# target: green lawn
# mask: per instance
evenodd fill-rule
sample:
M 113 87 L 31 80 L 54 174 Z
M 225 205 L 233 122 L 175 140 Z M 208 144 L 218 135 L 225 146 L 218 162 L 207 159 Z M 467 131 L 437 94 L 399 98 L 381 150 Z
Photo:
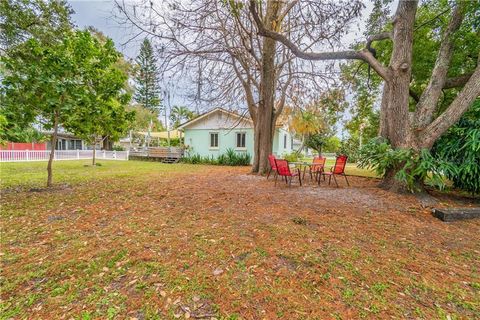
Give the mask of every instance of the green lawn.
M 101 165 L 93 167 L 90 160 L 75 160 L 71 161 L 56 161 L 53 165 L 53 175 L 54 183 L 63 183 L 74 184 L 98 179 L 127 177 L 133 174 L 140 176 L 148 176 L 149 173 L 156 172 L 169 172 L 173 173 L 199 169 L 198 166 L 182 164 L 169 165 L 157 162 L 137 161 L 126 161 L 102 160 L 98 162 Z M 36 162 L 0 163 L 0 179 L 2 188 L 6 188 L 26 186 L 31 187 L 41 187 L 46 183 L 47 175 L 47 162 L 43 161 Z
M 345 171 L 347 175 L 359 176 L 370 177 L 379 177 L 374 171 L 365 169 L 358 168 L 356 164 L 354 163 L 347 163 Z M 328 170 L 335 165 L 335 160 L 333 159 L 327 159 L 326 162 L 325 166 L 326 170 Z M 314 161 L 313 160 L 313 158 L 305 158 L 300 161 L 310 162 Z
M 136 161 L 125 161 L 103 160 L 99 161 L 100 166 L 92 167 L 90 160 L 75 161 L 56 161 L 53 165 L 53 171 L 54 183 L 63 183 L 74 184 L 91 180 L 109 178 L 120 178 L 129 176 L 133 173 L 140 176 L 146 176 L 153 171 L 156 172 L 186 172 L 200 170 L 205 166 L 203 165 L 175 164 L 163 164 L 158 162 Z M 48 162 L 41 161 L 37 162 L 0 163 L 0 180 L 2 188 L 21 187 L 43 187 L 46 182 L 47 174 L 46 167 Z M 374 172 L 368 170 L 357 168 L 356 164 L 347 164 L 346 173 L 349 175 L 372 177 L 376 176 Z M 334 165 L 335 160 L 327 160 L 326 167 L 327 169 Z

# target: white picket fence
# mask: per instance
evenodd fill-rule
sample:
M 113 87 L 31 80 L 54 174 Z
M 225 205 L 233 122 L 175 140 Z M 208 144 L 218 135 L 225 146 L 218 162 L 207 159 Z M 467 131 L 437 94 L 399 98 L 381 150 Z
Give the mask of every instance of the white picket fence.
M 0 150 L 0 162 L 14 162 L 37 161 L 44 161 L 48 160 L 51 152 L 50 150 L 24 150 L 20 151 L 14 150 Z M 70 160 L 93 159 L 93 150 L 58 150 L 54 152 L 54 160 Z M 128 160 L 129 151 L 112 151 L 96 150 L 96 159 L 117 160 Z

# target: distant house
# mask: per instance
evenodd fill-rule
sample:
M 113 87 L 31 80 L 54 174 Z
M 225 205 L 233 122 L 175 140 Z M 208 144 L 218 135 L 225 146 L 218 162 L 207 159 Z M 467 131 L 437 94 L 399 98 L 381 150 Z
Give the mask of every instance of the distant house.
M 180 125 L 178 129 L 184 133 L 184 143 L 186 147 L 186 154 L 191 155 L 197 154 L 202 156 L 217 157 L 222 154 L 226 153 L 227 149 L 232 149 L 239 153 L 249 153 L 253 160 L 254 152 L 254 135 L 253 122 L 250 118 L 241 116 L 236 113 L 220 108 L 216 108 L 201 115 L 194 119 Z M 275 130 L 273 145 L 273 154 L 280 156 L 292 152 L 292 145 L 293 139 L 291 134 L 282 126 L 278 126 Z
M 57 136 L 56 146 L 55 149 L 58 150 L 85 150 L 90 149 L 92 148 L 87 145 L 87 143 L 80 138 L 75 136 L 75 135 L 65 132 L 60 132 Z M 47 139 L 47 150 L 51 150 L 51 141 Z M 48 132 L 49 135 L 51 135 L 51 132 Z

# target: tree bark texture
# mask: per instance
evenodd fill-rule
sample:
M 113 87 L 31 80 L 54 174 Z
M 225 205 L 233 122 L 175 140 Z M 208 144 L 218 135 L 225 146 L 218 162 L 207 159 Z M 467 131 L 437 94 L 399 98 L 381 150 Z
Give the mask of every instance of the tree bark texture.
M 51 152 L 49 156 L 49 160 L 47 166 L 47 188 L 48 188 L 52 187 L 53 183 L 53 179 L 52 166 L 54 158 L 58 134 L 59 117 L 57 111 L 55 111 L 54 116 L 54 123 L 53 132 L 51 138 Z
M 92 166 L 95 166 L 96 164 L 96 142 L 93 146 L 92 155 Z
M 269 38 L 264 38 L 262 48 L 262 65 L 260 87 L 260 99 L 256 113 L 255 134 L 255 155 L 253 171 L 262 174 L 268 171 L 269 167 L 268 157 L 272 152 L 276 121 L 275 109 L 276 77 L 276 40 Z M 266 12 L 264 22 L 268 29 L 276 30 L 280 24 L 279 17 L 282 5 L 281 1 L 272 0 L 267 2 Z

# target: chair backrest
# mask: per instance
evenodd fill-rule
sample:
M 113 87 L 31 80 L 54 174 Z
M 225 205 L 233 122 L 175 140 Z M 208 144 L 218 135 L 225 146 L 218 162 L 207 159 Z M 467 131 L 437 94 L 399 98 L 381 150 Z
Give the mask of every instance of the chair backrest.
M 332 172 L 338 174 L 344 173 L 344 171 L 347 161 L 348 157 L 345 155 L 340 155 L 336 157 L 336 160 L 335 165 Z
M 279 176 L 290 176 L 291 174 L 290 169 L 288 163 L 288 161 L 283 159 L 275 159 L 276 167 Z
M 276 159 L 275 155 L 272 154 L 268 156 L 268 160 L 270 165 L 272 169 L 276 169 L 275 159 Z
M 325 157 L 315 156 L 312 163 L 311 168 L 312 171 L 317 172 L 323 170 L 323 168 L 325 164 L 326 159 Z
M 313 160 L 313 164 L 316 165 L 324 165 L 326 160 L 326 158 L 324 157 L 319 156 L 315 156 Z

